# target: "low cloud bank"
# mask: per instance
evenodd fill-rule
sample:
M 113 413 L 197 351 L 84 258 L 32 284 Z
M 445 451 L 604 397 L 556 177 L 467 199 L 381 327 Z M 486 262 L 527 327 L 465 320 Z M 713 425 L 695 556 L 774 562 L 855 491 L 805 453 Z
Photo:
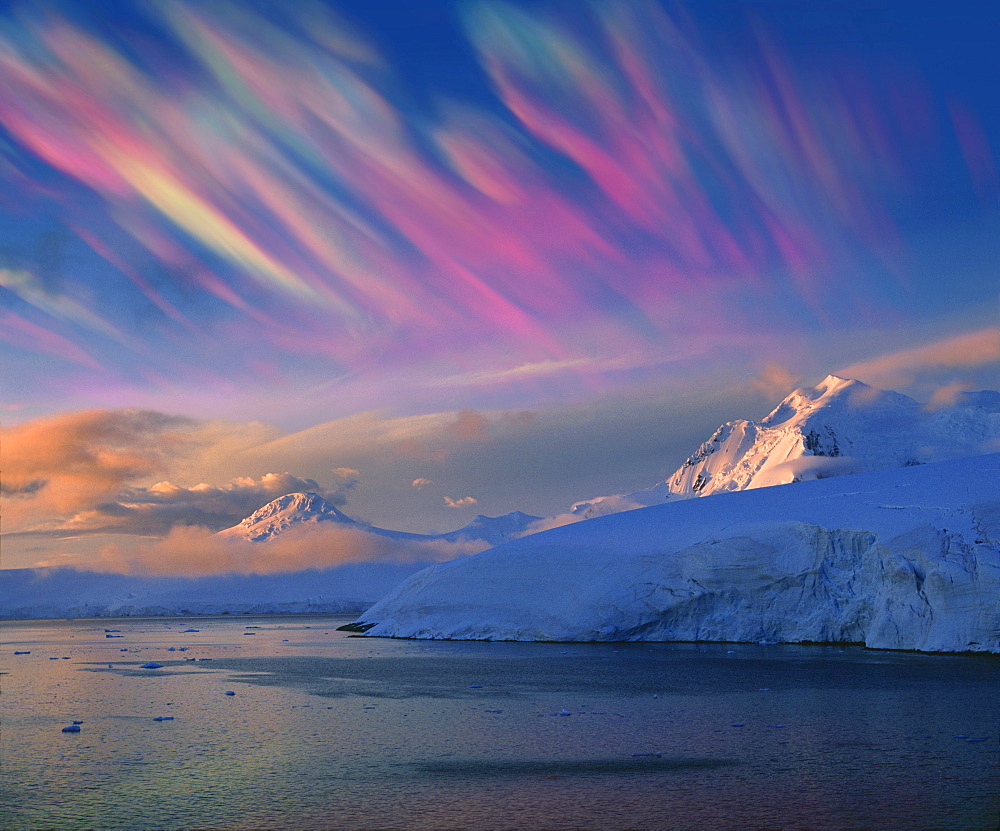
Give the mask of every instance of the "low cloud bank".
M 250 574 L 274 574 L 335 567 L 351 563 L 375 562 L 386 563 L 441 562 L 477 553 L 490 546 L 483 541 L 395 540 L 354 528 L 313 526 L 290 529 L 274 540 L 259 542 L 221 538 L 205 527 L 177 526 L 163 539 L 136 543 L 131 545 L 111 544 L 102 548 L 96 561 L 85 565 L 92 570 L 134 575 L 208 576 L 227 573 Z

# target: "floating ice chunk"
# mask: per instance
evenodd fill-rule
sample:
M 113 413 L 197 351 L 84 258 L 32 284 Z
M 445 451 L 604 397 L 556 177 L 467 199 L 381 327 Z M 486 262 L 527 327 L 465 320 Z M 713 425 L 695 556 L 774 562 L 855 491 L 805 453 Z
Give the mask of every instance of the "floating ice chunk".
M 174 647 L 169 647 L 167 651 L 176 651 L 178 650 Z
M 483 684 L 473 684 L 468 686 L 471 689 L 479 689 L 483 688 Z
M 104 636 L 107 638 L 122 638 L 125 636 L 121 635 L 107 634 Z
M 735 727 L 744 727 L 745 725 L 745 723 L 734 723 L 730 726 Z
M 558 715 L 561 716 L 570 716 L 571 712 L 565 709 L 562 709 Z
M 209 661 L 213 660 L 212 658 L 208 657 L 203 657 L 198 659 L 198 660 L 203 661 Z
M 119 632 L 122 630 L 114 629 L 104 629 L 104 632 L 108 633 L 112 633 Z
M 769 691 L 769 688 L 759 688 L 759 691 Z
M 648 752 L 644 753 L 633 753 L 631 757 L 661 757 L 663 753 L 657 752 Z
M 79 725 L 83 724 L 83 721 L 81 720 L 76 720 L 72 721 L 73 726 L 74 725 Z
M 971 737 L 966 739 L 967 742 L 983 742 L 987 741 L 987 737 Z
M 235 696 L 235 691 L 226 691 L 224 694 L 228 696 Z
M 13 655 L 25 655 L 30 654 L 30 651 L 14 651 Z
M 158 668 L 162 668 L 163 666 L 162 664 L 155 662 L 151 661 L 141 665 L 141 668 L 154 669 Z
M 190 628 L 182 631 L 184 632 L 182 633 L 191 633 L 200 632 L 200 630 L 198 629 Z
M 168 720 L 174 720 L 174 716 L 158 716 L 153 718 L 154 721 L 158 721 L 160 722 Z
M 62 728 L 61 732 L 68 733 L 76 733 L 81 732 L 81 727 L 77 724 L 73 724 Z

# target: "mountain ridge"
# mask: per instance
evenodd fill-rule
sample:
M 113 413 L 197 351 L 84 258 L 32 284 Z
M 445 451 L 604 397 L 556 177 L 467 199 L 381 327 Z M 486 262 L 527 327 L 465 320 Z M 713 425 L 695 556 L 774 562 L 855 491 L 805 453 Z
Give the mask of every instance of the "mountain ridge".
M 857 380 L 830 374 L 817 385 L 793 390 L 761 421 L 740 419 L 724 423 L 672 474 L 652 487 L 626 494 L 599 497 L 574 503 L 571 513 L 584 518 L 673 501 L 867 471 L 887 469 L 982 454 L 1000 448 L 1000 393 L 991 390 L 957 394 L 954 401 L 932 408 L 896 391 L 877 389 Z

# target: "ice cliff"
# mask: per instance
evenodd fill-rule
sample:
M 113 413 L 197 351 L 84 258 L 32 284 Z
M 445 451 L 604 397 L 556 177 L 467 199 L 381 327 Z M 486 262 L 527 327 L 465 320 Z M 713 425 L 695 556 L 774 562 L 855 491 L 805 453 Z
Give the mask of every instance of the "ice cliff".
M 525 537 L 468 558 L 430 567 L 414 575 L 361 616 L 356 626 L 375 636 L 501 640 L 628 641 L 855 642 L 878 648 L 930 651 L 1000 651 L 1000 454 L 717 495 L 614 514 Z

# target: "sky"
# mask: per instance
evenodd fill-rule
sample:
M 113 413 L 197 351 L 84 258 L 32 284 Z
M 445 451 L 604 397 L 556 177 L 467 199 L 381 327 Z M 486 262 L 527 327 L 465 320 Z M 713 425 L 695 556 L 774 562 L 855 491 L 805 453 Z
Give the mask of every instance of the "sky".
M 988 3 L 595 0 L 242 2 L 32 0 L 0 3 L 0 331 L 5 568 L 157 557 L 156 540 L 224 529 L 274 497 L 301 490 L 319 491 L 356 518 L 399 530 L 441 532 L 512 510 L 554 516 L 577 500 L 646 487 L 665 477 L 724 420 L 762 417 L 790 390 L 834 372 L 929 400 L 949 390 L 1000 388 L 1000 94 L 995 78 L 1000 9 Z

